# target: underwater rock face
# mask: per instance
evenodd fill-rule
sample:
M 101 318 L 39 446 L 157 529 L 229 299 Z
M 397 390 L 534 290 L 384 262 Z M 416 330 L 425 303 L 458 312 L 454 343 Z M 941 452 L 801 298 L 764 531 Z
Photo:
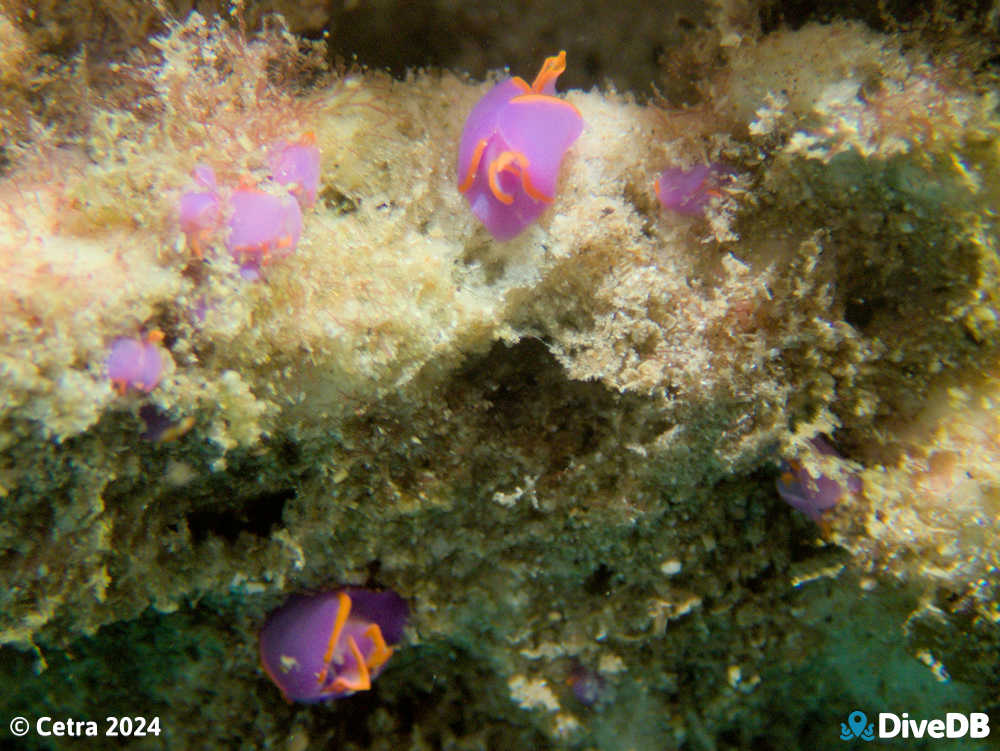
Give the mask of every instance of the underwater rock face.
M 558 169 L 558 190 L 537 221 L 501 245 L 480 229 L 455 181 L 455 157 L 466 116 L 495 83 L 437 70 L 394 80 L 379 72 L 330 71 L 321 50 L 275 25 L 258 34 L 194 15 L 155 39 L 147 55 L 120 63 L 143 105 L 66 101 L 27 146 L 5 146 L 0 171 L 0 512 L 0 636 L 5 715 L 98 717 L 100 712 L 158 715 L 170 749 L 231 743 L 288 748 L 663 748 L 829 747 L 851 711 L 880 712 L 887 689 L 913 718 L 983 710 L 1000 672 L 996 582 L 1000 475 L 998 264 L 995 209 L 1000 193 L 995 96 L 977 69 L 845 21 L 758 33 L 753 6 L 713 15 L 670 60 L 698 73 L 688 108 L 568 85 L 562 97 L 587 123 Z M 258 637 L 287 597 L 332 586 L 330 606 L 367 589 L 398 592 L 412 610 L 405 635 L 369 616 L 342 640 L 326 617 L 303 644 L 289 628 L 259 666 Z M 814 523 L 783 503 L 774 487 L 781 459 L 795 460 L 796 477 L 826 478 L 850 489 Z M 18 103 L 35 84 L 14 64 L 43 40 L 0 16 L 0 95 Z M 664 211 L 655 188 L 668 164 L 691 195 L 698 211 Z M 289 698 L 316 699 L 308 672 L 338 701 L 291 708 L 269 682 L 268 673 Z M 724 184 L 685 181 L 693 165 L 727 165 Z M 839 456 L 809 449 L 816 434 L 830 435 Z M 282 684 L 294 663 L 307 666 L 303 684 Z M 158 357 L 153 384 L 141 355 L 151 346 Z M 370 623 L 396 651 L 386 662 Z M 121 338 L 155 330 L 157 342 Z M 265 199 L 229 205 L 242 192 Z

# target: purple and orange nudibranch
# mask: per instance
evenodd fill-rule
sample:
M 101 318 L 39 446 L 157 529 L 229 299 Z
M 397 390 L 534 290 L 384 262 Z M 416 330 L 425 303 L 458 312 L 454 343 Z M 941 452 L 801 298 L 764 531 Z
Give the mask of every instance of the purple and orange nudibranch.
M 300 239 L 303 220 L 302 211 L 314 205 L 317 198 L 321 174 L 320 154 L 315 134 L 309 131 L 296 140 L 278 142 L 272 147 L 269 158 L 270 177 L 262 183 L 246 176 L 231 190 L 220 190 L 213 168 L 199 163 L 192 173 L 195 185 L 181 194 L 178 205 L 178 218 L 180 227 L 196 257 L 203 258 L 205 246 L 227 218 L 226 247 L 239 265 L 241 275 L 248 280 L 260 280 L 264 265 L 293 253 Z
M 691 216 L 699 216 L 703 214 L 711 197 L 719 197 L 723 194 L 718 189 L 718 184 L 726 175 L 726 170 L 717 163 L 695 165 L 689 169 L 670 167 L 664 170 L 654 184 L 655 192 L 662 208 L 680 214 Z
M 299 241 L 302 229 L 302 214 L 297 200 L 292 194 L 276 195 L 249 184 L 242 184 L 230 194 L 229 203 L 231 210 L 226 247 L 240 266 L 240 273 L 246 279 L 259 280 L 262 267 L 277 258 L 286 257 L 294 251 Z
M 215 173 L 209 166 L 198 164 L 191 174 L 198 187 L 187 191 L 180 197 L 178 211 L 181 230 L 187 236 L 189 245 L 194 253 L 200 259 L 203 255 L 203 248 L 208 238 L 220 222 L 221 216 L 221 205 Z
M 782 461 L 781 474 L 776 481 L 776 488 L 780 497 L 787 503 L 815 522 L 820 522 L 824 512 L 838 504 L 846 492 L 853 494 L 861 493 L 863 482 L 855 475 L 848 475 L 845 487 L 836 479 L 823 475 L 815 477 L 805 469 L 801 462 L 794 460 Z M 834 449 L 820 434 L 809 440 L 810 446 L 815 455 L 840 457 Z
M 119 338 L 113 342 L 106 363 L 107 374 L 114 389 L 123 395 L 131 388 L 147 392 L 152 391 L 161 380 L 165 365 L 160 344 L 164 337 L 163 333 L 158 330 L 152 330 L 143 338 Z
M 473 212 L 497 240 L 510 240 L 537 219 L 554 198 L 559 170 L 566 151 L 579 136 L 584 124 L 581 114 L 573 105 L 555 96 L 555 81 L 566 68 L 564 50 L 559 55 L 547 58 L 531 86 L 518 76 L 496 84 L 476 105 L 466 121 L 459 147 L 457 170 L 459 191 L 465 195 Z
M 581 704 L 592 708 L 606 693 L 606 683 L 599 673 L 580 664 L 575 664 L 566 682 L 571 688 L 574 696 Z
M 302 208 L 307 209 L 315 204 L 317 197 L 320 180 L 320 155 L 315 134 L 311 131 L 306 133 L 296 141 L 279 143 L 273 149 L 269 160 L 272 176 L 275 182 L 286 187 L 289 193 L 295 196 Z
M 260 655 L 262 667 L 287 700 L 312 703 L 344 697 L 356 692 L 370 689 L 372 680 L 381 672 L 393 651 L 391 646 L 401 641 L 409 607 L 403 598 L 391 591 L 379 592 L 361 588 L 346 588 L 317 594 L 295 596 L 269 616 L 260 634 Z

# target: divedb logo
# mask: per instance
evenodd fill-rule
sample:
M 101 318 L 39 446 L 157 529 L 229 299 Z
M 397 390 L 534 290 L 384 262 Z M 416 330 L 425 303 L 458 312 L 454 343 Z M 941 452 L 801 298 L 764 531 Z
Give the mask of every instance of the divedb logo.
M 971 713 L 967 714 L 950 712 L 943 718 L 912 720 L 906 712 L 899 715 L 888 712 L 879 713 L 877 724 L 869 721 L 864 712 L 855 709 L 848 717 L 846 722 L 841 723 L 840 739 L 846 741 L 855 740 L 872 741 L 876 738 L 883 739 L 960 738 L 981 739 L 990 736 L 989 717 L 986 713 Z

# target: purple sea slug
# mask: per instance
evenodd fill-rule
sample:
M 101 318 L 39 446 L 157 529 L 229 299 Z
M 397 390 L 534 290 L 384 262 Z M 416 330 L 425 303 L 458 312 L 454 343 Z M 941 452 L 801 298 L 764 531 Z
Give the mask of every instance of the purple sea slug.
M 294 195 L 303 209 L 313 206 L 316 201 L 320 179 L 320 152 L 316 145 L 316 135 L 312 132 L 308 132 L 295 142 L 284 142 L 278 145 L 271 154 L 270 165 L 274 181 L 287 187 L 289 192 Z
M 698 216 L 703 213 L 710 197 L 722 195 L 717 189 L 717 184 L 725 172 L 720 165 L 714 163 L 705 165 L 698 165 L 687 170 L 674 167 L 665 169 L 653 185 L 659 202 L 664 209 L 688 216 Z
M 554 198 L 559 170 L 566 151 L 579 136 L 584 124 L 581 114 L 573 105 L 555 96 L 555 81 L 566 68 L 564 51 L 557 56 L 547 58 L 531 86 L 519 77 L 510 78 L 498 84 L 477 103 L 466 121 L 459 147 L 457 169 L 459 191 L 465 194 L 471 209 L 496 239 L 501 241 L 513 238 L 539 217 Z
M 378 592 L 361 588 L 346 588 L 323 593 L 295 596 L 269 616 L 260 634 L 260 655 L 262 667 L 287 700 L 312 703 L 344 697 L 356 692 L 370 689 L 372 680 L 380 673 L 393 652 L 391 646 L 401 641 L 409 607 L 405 600 L 392 591 Z
M 199 259 L 203 256 L 203 246 L 209 236 L 218 226 L 221 218 L 220 203 L 215 174 L 211 168 L 205 165 L 197 165 L 193 172 L 193 177 L 197 185 L 195 189 L 187 191 L 181 196 L 179 203 L 179 220 L 181 229 L 187 237 L 188 244 Z
M 202 259 L 204 246 L 226 219 L 227 227 L 225 245 L 239 265 L 241 275 L 247 279 L 260 279 L 262 267 L 274 260 L 289 255 L 295 250 L 302 231 L 302 209 L 310 207 L 316 202 L 320 179 L 320 156 L 314 133 L 308 132 L 296 141 L 282 141 L 273 148 L 269 157 L 271 190 L 263 190 L 250 178 L 245 178 L 232 190 L 220 190 L 214 171 L 208 165 L 198 165 L 193 172 L 195 186 L 181 194 L 178 207 L 179 224 L 196 256 Z
M 163 333 L 157 330 L 152 330 L 143 338 L 118 338 L 112 344 L 111 350 L 106 362 L 107 374 L 115 390 L 124 395 L 130 387 L 147 392 L 152 391 L 161 380 L 164 368 L 164 361 L 159 342 L 163 340 Z
M 139 415 L 145 424 L 146 428 L 139 436 L 144 440 L 155 443 L 166 443 L 178 440 L 188 433 L 195 426 L 195 418 L 191 416 L 186 416 L 176 421 L 172 420 L 167 414 L 151 404 L 144 404 L 139 410 Z
M 258 279 L 262 267 L 274 259 L 290 255 L 295 249 L 300 237 L 302 226 L 302 215 L 297 200 L 290 195 L 275 195 L 244 184 L 230 195 L 229 235 L 225 244 L 240 265 L 241 275 L 247 279 Z
M 777 491 L 782 499 L 815 522 L 820 521 L 823 512 L 837 504 L 845 493 L 845 487 L 835 479 L 822 475 L 814 477 L 796 460 L 782 462 L 782 473 L 776 482 Z M 826 440 L 819 435 L 809 441 L 816 453 L 825 456 L 839 456 Z M 861 480 L 854 475 L 847 479 L 846 490 L 852 493 L 859 493 L 862 488 Z
M 575 664 L 566 682 L 571 687 L 574 697 L 582 704 L 588 707 L 594 706 L 606 692 L 605 680 L 594 670 Z

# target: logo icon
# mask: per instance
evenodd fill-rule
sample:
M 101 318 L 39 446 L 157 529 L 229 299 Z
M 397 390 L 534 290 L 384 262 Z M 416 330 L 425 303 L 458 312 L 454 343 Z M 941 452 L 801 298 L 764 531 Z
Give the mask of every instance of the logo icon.
M 846 741 L 859 738 L 865 741 L 871 741 L 875 739 L 874 723 L 869 723 L 865 714 L 858 710 L 851 712 L 847 719 L 847 723 L 841 723 L 841 728 L 840 739 Z

